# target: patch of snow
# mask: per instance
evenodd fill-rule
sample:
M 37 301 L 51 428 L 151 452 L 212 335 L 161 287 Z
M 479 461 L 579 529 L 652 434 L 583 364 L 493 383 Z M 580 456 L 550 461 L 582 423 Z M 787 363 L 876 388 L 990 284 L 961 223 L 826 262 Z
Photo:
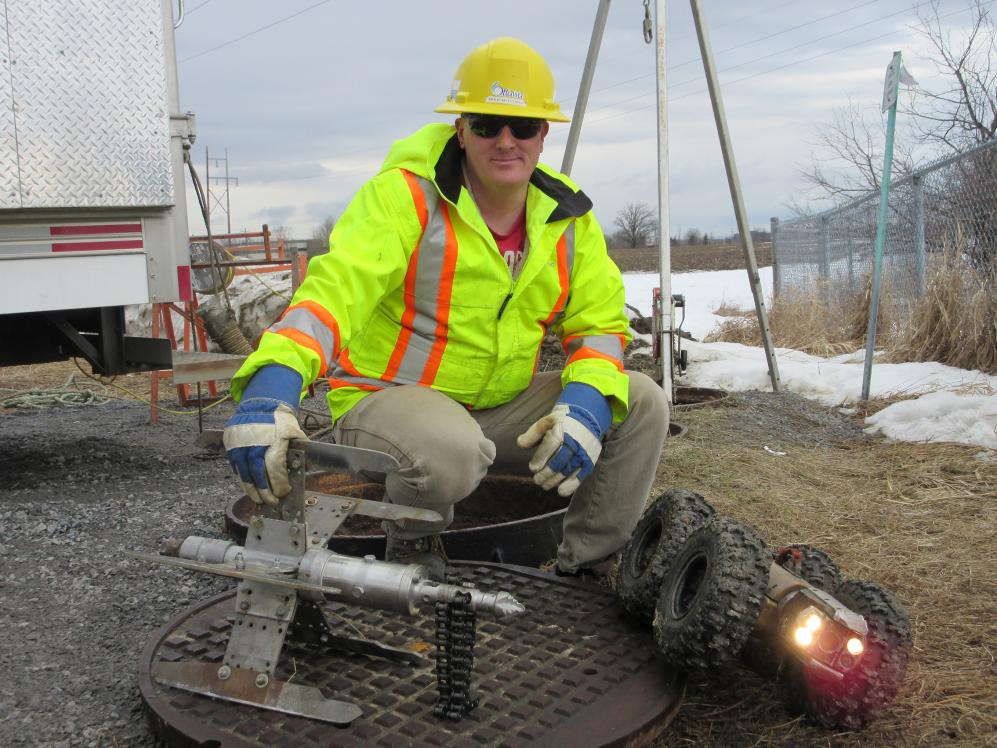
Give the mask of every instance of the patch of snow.
M 997 377 L 974 371 L 969 371 L 934 362 L 893 364 L 874 361 L 870 386 L 871 399 L 907 396 L 913 399 L 897 402 L 866 419 L 867 430 L 894 439 L 913 442 L 957 442 L 997 450 Z M 848 406 L 861 400 L 864 349 L 826 359 L 794 350 L 778 348 L 775 352 L 783 388 L 830 406 Z M 771 390 L 764 349 L 732 343 L 705 343 L 682 341 L 688 351 L 689 367 L 681 382 L 691 386 L 718 388 L 730 391 Z M 673 274 L 673 293 L 685 293 L 687 322 L 684 327 L 700 340 L 723 318 L 711 313 L 722 303 L 753 311 L 754 304 L 745 270 Z M 658 273 L 624 273 L 627 302 L 647 315 L 651 310 L 651 290 L 659 284 Z M 760 275 L 767 302 L 771 293 L 771 268 L 761 268 Z

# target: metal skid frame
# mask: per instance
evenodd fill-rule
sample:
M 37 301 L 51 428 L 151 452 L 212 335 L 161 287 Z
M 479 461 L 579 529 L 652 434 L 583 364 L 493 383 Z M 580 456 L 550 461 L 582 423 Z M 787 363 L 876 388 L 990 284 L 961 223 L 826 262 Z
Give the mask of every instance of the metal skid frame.
M 414 663 L 428 661 L 420 655 L 366 640 L 355 639 L 336 634 L 320 605 L 312 598 L 343 591 L 301 580 L 293 576 L 308 547 L 322 547 L 347 517 L 354 513 L 391 519 L 409 518 L 426 519 L 428 511 L 351 498 L 305 492 L 306 455 L 303 449 L 288 450 L 288 471 L 292 489 L 276 508 L 261 504 L 252 518 L 244 547 L 247 553 L 264 554 L 274 560 L 271 570 L 247 569 L 240 552 L 233 565 L 221 570 L 217 564 L 152 556 L 139 556 L 146 560 L 238 578 L 233 625 L 222 664 L 160 661 L 153 664 L 151 675 L 159 683 L 197 694 L 345 726 L 362 715 L 362 709 L 353 703 L 326 698 L 319 689 L 277 679 L 274 674 L 288 634 L 350 651 Z

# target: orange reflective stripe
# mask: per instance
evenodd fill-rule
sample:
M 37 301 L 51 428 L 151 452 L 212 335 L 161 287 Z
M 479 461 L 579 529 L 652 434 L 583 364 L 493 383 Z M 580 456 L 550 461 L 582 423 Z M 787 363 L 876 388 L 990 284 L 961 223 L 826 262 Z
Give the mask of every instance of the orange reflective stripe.
M 330 377 L 328 379 L 329 384 L 332 389 L 336 389 L 350 387 L 373 392 L 379 391 L 383 388 L 368 384 L 351 382 L 350 382 Z
M 544 323 L 545 326 L 550 325 L 558 313 L 563 310 L 568 294 L 570 281 L 567 260 L 567 245 L 565 236 L 562 234 L 556 246 L 557 252 L 557 259 L 558 273 L 560 288 L 560 293 L 556 301 L 550 314 Z
M 619 371 L 623 372 L 623 366 L 621 361 L 614 357 L 591 348 L 583 346 L 578 349 L 573 355 L 569 357 L 565 364 L 565 367 L 579 360 L 588 359 L 597 359 L 604 360 L 613 364 Z
M 350 375 L 359 377 L 363 377 L 364 375 L 360 373 L 350 359 L 348 349 L 344 349 L 340 354 L 336 362 Z
M 404 287 L 405 309 L 400 321 L 401 327 L 396 343 L 383 376 L 386 380 L 394 378 L 400 366 L 413 331 L 412 324 L 416 314 L 415 284 L 420 248 L 417 246 L 412 256 L 405 276 Z
M 320 367 L 319 376 L 324 375 L 327 369 L 327 364 L 322 347 L 314 338 L 294 328 L 284 328 L 273 332 L 272 334 L 282 335 L 288 338 L 294 342 L 316 353 L 320 360 Z
M 453 283 L 457 258 L 457 241 L 446 204 L 441 204 L 441 212 L 444 219 L 446 234 L 442 272 L 440 280 L 437 304 L 435 340 L 422 377 L 418 384 L 428 386 L 435 380 L 448 340 L 448 324 Z
M 567 260 L 567 245 L 566 236 L 562 234 L 556 246 L 558 273 L 560 293 L 549 315 L 543 322 L 539 323 L 542 329 L 541 340 L 538 345 L 534 363 L 533 372 L 536 373 L 540 362 L 542 350 L 542 341 L 549 327 L 559 313 L 563 310 L 568 294 L 570 279 L 570 273 Z
M 412 334 L 412 324 L 416 315 L 415 300 L 415 283 L 422 236 L 417 244 L 409 263 L 404 282 L 405 309 L 400 321 L 401 327 L 396 343 L 382 378 L 393 379 L 397 374 Z M 424 194 L 414 174 L 403 169 L 402 173 L 410 190 L 423 235 L 428 222 L 428 212 Z
M 280 318 L 283 319 L 287 314 L 295 309 L 303 308 L 309 311 L 314 315 L 332 332 L 335 343 L 333 354 L 334 359 L 338 354 L 341 338 L 338 323 L 327 309 L 318 303 L 312 300 L 304 300 L 287 308 Z
M 424 195 L 415 175 L 409 171 L 402 169 L 401 172 L 407 183 L 413 198 L 418 219 L 420 223 L 422 232 L 424 232 L 426 228 L 428 220 L 428 210 L 426 204 Z

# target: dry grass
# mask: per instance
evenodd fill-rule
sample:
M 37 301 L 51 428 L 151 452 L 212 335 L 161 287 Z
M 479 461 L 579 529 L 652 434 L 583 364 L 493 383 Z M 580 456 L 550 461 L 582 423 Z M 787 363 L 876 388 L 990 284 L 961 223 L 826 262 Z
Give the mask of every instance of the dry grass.
M 966 271 L 964 262 L 951 250 L 936 259 L 931 266 L 924 296 L 918 302 L 902 337 L 891 346 L 890 361 L 935 361 L 966 369 L 976 369 L 989 373 L 997 373 L 997 287 L 993 275 L 983 276 Z
M 803 541 L 826 549 L 848 577 L 875 581 L 894 591 L 907 605 L 916 641 L 904 689 L 887 715 L 861 733 L 834 733 L 786 715 L 775 683 L 745 670 L 711 679 L 693 678 L 687 700 L 668 738 L 668 745 L 867 745 L 900 746 L 954 744 L 970 746 L 997 745 L 997 510 L 997 463 L 976 459 L 977 449 L 947 444 L 910 445 L 864 440 L 835 448 L 798 446 L 780 458 L 765 453 L 759 444 L 740 443 L 736 431 L 737 410 L 717 408 L 683 412 L 679 418 L 690 427 L 689 436 L 669 442 L 658 475 L 658 487 L 684 486 L 702 492 L 720 511 L 757 527 L 772 545 Z
M 958 242 L 930 261 L 925 293 L 915 304 L 909 318 L 896 319 L 889 316 L 896 305 L 890 299 L 890 288 L 882 287 L 877 325 L 876 347 L 886 351 L 885 362 L 935 361 L 959 368 L 997 374 L 997 274 L 982 275 L 966 266 Z M 851 299 L 835 297 L 830 307 L 824 302 L 825 292 L 819 288 L 809 293 L 781 296 L 770 303 L 769 322 L 775 345 L 800 350 L 814 355 L 833 356 L 864 348 L 871 298 L 871 280 L 869 276 L 863 292 Z M 705 337 L 706 342 L 733 342 L 756 346 L 763 344 L 754 313 L 740 314 L 725 308 L 726 313 L 714 312 L 726 318 Z
M 769 308 L 769 322 L 775 345 L 822 356 L 834 356 L 861 348 L 868 311 L 868 295 L 858 297 L 850 302 L 840 303 L 829 311 L 821 299 L 821 293 L 811 295 L 784 295 L 775 300 Z M 753 311 L 740 310 L 738 316 L 731 312 L 723 314 L 718 309 L 715 314 L 728 317 L 714 328 L 706 338 L 706 342 L 725 341 L 757 346 L 762 344 L 759 328 Z
M 19 395 L 34 392 L 55 394 L 60 392 L 75 393 L 92 393 L 101 397 L 148 402 L 151 394 L 151 375 L 147 373 L 138 373 L 106 377 L 92 375 L 90 366 L 83 359 L 65 361 L 5 367 L 0 367 L 0 402 Z M 160 399 L 165 401 L 176 400 L 176 391 L 168 377 L 162 377 L 160 383 Z
M 712 310 L 712 313 L 718 316 L 726 317 L 743 318 L 753 316 L 754 311 L 742 308 L 724 300 L 719 306 Z

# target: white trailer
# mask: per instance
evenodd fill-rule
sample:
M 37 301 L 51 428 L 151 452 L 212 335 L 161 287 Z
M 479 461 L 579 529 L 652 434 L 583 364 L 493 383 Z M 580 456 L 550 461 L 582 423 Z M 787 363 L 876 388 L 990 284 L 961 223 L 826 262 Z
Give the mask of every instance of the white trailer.
M 78 356 L 86 358 L 96 372 L 107 374 L 171 366 L 168 341 L 124 336 L 124 305 L 190 300 L 191 288 L 186 205 L 184 195 L 184 149 L 193 139 L 193 115 L 180 112 L 173 31 L 172 0 L 0 0 L 0 366 L 52 361 Z

